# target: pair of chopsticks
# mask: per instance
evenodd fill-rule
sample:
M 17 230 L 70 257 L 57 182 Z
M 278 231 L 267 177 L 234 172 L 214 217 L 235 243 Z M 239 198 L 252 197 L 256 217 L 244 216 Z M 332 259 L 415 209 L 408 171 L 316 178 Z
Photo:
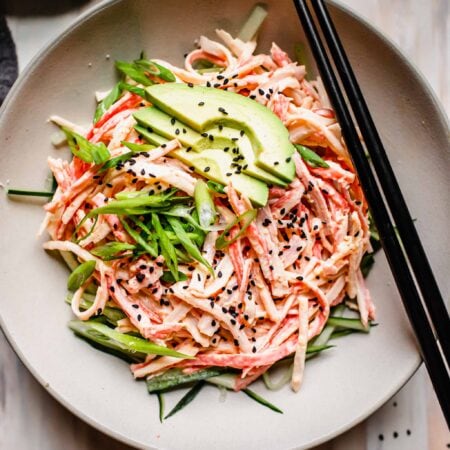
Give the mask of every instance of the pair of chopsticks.
M 407 206 L 364 98 L 326 6 L 323 0 L 310 0 L 317 20 L 348 100 L 347 104 L 306 0 L 293 0 L 318 67 L 321 77 L 342 129 L 342 133 L 357 172 L 389 263 L 406 311 L 416 336 L 425 363 L 448 425 L 450 426 L 450 318 Z M 350 106 L 360 130 L 387 203 L 386 205 L 377 184 L 376 177 L 368 160 L 352 119 L 348 105 Z M 391 221 L 389 211 L 395 224 Z

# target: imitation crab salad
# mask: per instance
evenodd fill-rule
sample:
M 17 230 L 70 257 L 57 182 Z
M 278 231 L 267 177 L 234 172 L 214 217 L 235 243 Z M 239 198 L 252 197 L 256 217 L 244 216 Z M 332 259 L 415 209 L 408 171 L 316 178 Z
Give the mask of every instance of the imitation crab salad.
M 94 346 L 128 361 L 135 379 L 145 379 L 149 392 L 158 394 L 161 420 L 182 409 L 208 383 L 242 392 L 275 411 L 282 411 L 247 386 L 260 378 L 271 391 L 289 383 L 294 391 L 301 389 L 306 360 L 334 346 L 330 342 L 348 333 L 369 331 L 376 312 L 363 278 L 373 261 L 375 230 L 372 234 L 368 208 L 321 80 L 308 78 L 303 60 L 294 61 L 274 42 L 267 53 L 256 53 L 255 35 L 265 13 L 258 7 L 236 39 L 224 30 L 216 30 L 218 41 L 201 36 L 181 67 L 161 59 L 148 59 L 144 53 L 132 62 L 115 61 L 121 80 L 107 93 L 97 93 L 98 104 L 92 125 L 86 129 L 56 115 L 51 118 L 61 129 L 73 155 L 72 161 L 49 158 L 49 165 L 58 186 L 45 208 L 46 216 L 41 229 L 51 236 L 44 249 L 60 251 L 70 268 L 68 301 L 76 318 L 68 324 L 73 331 Z M 163 393 L 178 387 L 191 388 L 167 415 L 163 412 Z

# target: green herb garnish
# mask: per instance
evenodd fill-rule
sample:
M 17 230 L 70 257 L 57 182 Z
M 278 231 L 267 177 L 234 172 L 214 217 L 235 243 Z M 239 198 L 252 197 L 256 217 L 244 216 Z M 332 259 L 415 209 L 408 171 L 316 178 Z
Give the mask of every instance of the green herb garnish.
M 75 291 L 79 289 L 91 276 L 95 270 L 96 262 L 92 260 L 83 263 L 73 270 L 68 279 L 67 286 L 70 291 Z
M 296 144 L 295 146 L 297 150 L 300 154 L 303 160 L 304 160 L 312 167 L 317 168 L 315 167 L 329 168 L 329 165 L 316 153 L 310 149 L 307 148 L 301 145 Z
M 92 143 L 82 136 L 75 132 L 65 127 L 60 128 L 66 135 L 69 147 L 74 155 L 86 162 L 89 163 L 101 164 L 107 161 L 111 155 L 105 144 L 101 142 L 97 144 Z
M 228 246 L 240 238 L 247 228 L 256 217 L 257 211 L 253 209 L 248 211 L 247 211 L 239 216 L 229 224 L 217 239 L 215 245 L 216 249 L 220 250 Z M 240 222 L 244 222 L 238 234 L 231 239 L 228 240 L 225 238 L 229 236 L 229 231 Z

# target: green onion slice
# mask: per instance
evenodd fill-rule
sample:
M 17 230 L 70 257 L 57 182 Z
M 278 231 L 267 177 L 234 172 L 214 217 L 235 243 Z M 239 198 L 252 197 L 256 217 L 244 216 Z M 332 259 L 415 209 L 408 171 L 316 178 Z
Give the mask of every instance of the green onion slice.
M 203 380 L 196 383 L 181 399 L 167 415 L 163 418 L 166 419 L 172 416 L 184 408 L 193 401 L 205 384 Z
M 92 260 L 85 262 L 81 264 L 73 270 L 68 279 L 67 286 L 70 291 L 75 291 L 79 289 L 91 276 L 95 270 L 96 262 Z
M 234 242 L 241 237 L 251 223 L 256 217 L 257 211 L 253 209 L 247 211 L 239 216 L 229 224 L 217 239 L 215 245 L 216 249 L 220 250 L 226 247 Z M 236 236 L 229 240 L 225 239 L 229 234 L 230 230 L 239 223 L 243 222 L 240 230 Z
M 307 148 L 301 145 L 296 144 L 295 146 L 297 150 L 300 154 L 303 160 L 304 160 L 311 166 L 315 168 L 316 167 L 329 168 L 329 165 L 316 153 L 310 149 Z

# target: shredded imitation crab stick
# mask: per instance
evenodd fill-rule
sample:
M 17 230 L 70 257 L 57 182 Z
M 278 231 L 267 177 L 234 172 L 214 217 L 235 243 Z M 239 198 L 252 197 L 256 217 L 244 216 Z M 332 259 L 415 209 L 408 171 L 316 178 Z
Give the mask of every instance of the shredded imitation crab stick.
M 145 362 L 130 366 L 136 377 L 152 377 L 176 366 L 187 372 L 210 366 L 223 366 L 242 370 L 235 389 L 244 388 L 282 358 L 295 354 L 291 386 L 297 392 L 302 382 L 307 342 L 320 333 L 327 321 L 331 307 L 343 301 L 345 297 L 355 298 L 364 325 L 374 317 L 375 309 L 359 268 L 362 256 L 370 249 L 367 207 L 343 142 L 339 126 L 326 98 L 320 81 L 306 81 L 304 67 L 293 61 L 274 43 L 269 54 L 255 54 L 256 43 L 237 40 L 222 29 L 216 32 L 223 43 L 200 37 L 198 48 L 186 56 L 184 69 L 164 61 L 156 60 L 174 73 L 178 82 L 209 86 L 245 95 L 270 108 L 288 128 L 292 143 L 321 147 L 328 168 L 309 166 L 297 153 L 294 158 L 297 175 L 287 188 L 271 187 L 267 205 L 258 211 L 256 218 L 236 241 L 221 250 L 215 248 L 218 231 L 210 231 L 204 239 L 202 253 L 214 276 L 197 260 L 179 262 L 179 270 L 184 277 L 178 281 L 163 281 L 165 257 L 142 253 L 137 260 L 126 254 L 110 261 L 103 261 L 89 253 L 94 246 L 112 241 L 132 245 L 138 243 L 115 213 L 99 215 L 96 222 L 88 213 L 109 203 L 117 194 L 133 191 L 163 192 L 176 187 L 181 196 L 192 196 L 198 176 L 189 168 L 172 157 L 170 152 L 180 146 L 177 140 L 133 158 L 104 172 L 99 172 L 99 167 L 74 158 L 70 164 L 57 159 L 48 159 L 58 185 L 54 199 L 45 207 L 47 215 L 44 223 L 52 239 L 44 248 L 72 251 L 81 262 L 96 260 L 94 276 L 99 285 L 93 306 L 82 312 L 79 307 L 85 285 L 74 294 L 73 311 L 83 321 L 101 311 L 107 301 L 114 303 L 126 316 L 117 327 L 118 331 L 137 330 L 143 337 L 196 357 L 190 360 L 150 355 Z M 84 135 L 91 143 L 104 142 L 114 157 L 127 153 L 121 141 L 140 143 L 132 113 L 147 104 L 139 95 L 124 93 Z M 230 183 L 224 193 L 213 197 L 220 224 L 253 208 L 245 195 L 238 194 Z M 205 60 L 221 68 L 220 72 L 199 72 L 193 68 L 198 60 Z M 76 244 L 69 240 L 77 227 L 87 237 Z M 239 232 L 238 224 L 228 235 L 233 239 Z M 66 127 L 70 122 L 54 118 Z

